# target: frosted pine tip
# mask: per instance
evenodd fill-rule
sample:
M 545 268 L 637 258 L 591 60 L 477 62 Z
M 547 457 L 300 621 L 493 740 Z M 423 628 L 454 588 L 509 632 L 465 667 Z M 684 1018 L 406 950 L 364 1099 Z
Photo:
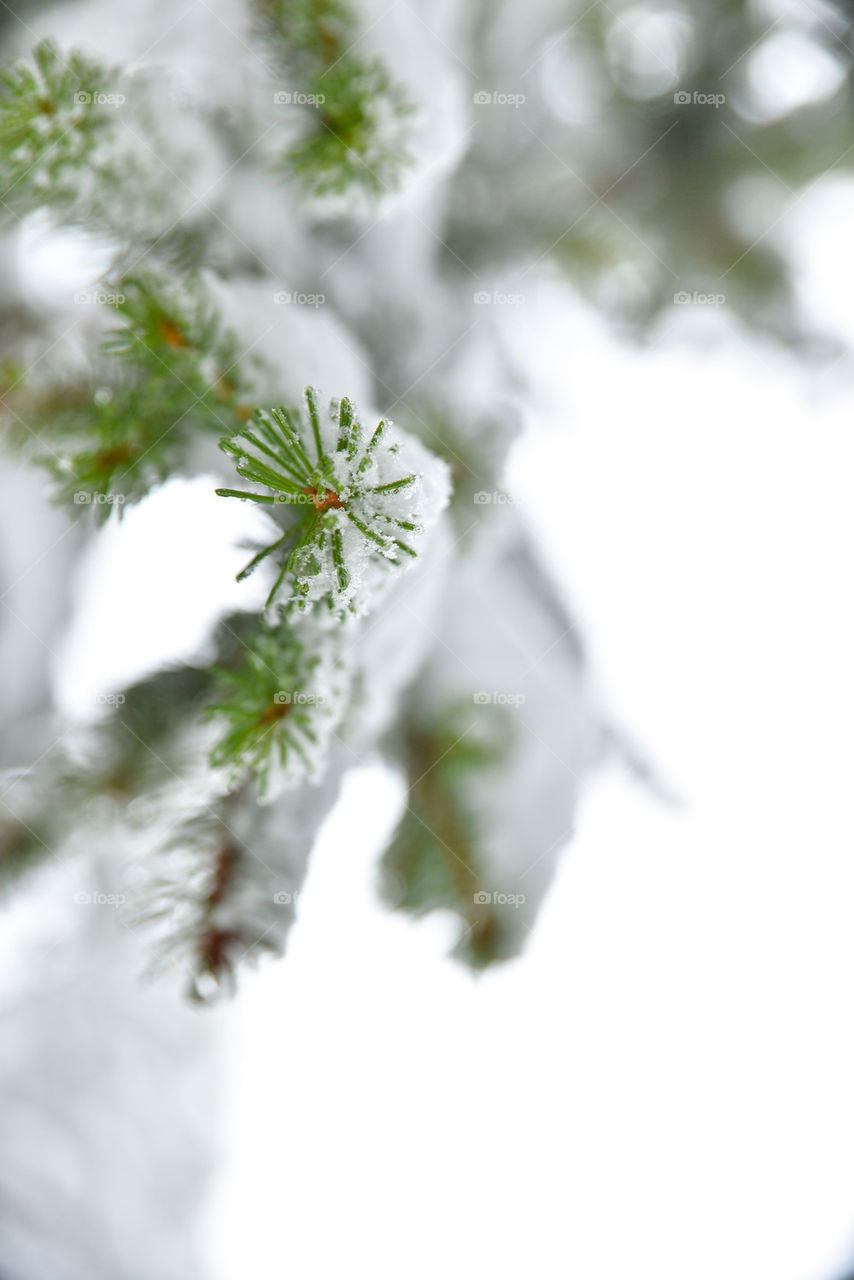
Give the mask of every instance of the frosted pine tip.
M 315 512 L 321 513 L 330 509 L 342 509 L 344 505 L 338 493 L 330 489 L 326 489 L 323 498 L 316 487 L 304 487 L 301 491 L 312 496 L 312 502 Z

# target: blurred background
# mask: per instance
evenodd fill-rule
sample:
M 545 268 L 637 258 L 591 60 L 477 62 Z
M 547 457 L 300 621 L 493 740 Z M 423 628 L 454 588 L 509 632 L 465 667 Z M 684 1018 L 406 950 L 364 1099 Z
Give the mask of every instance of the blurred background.
M 138 983 L 137 939 L 113 959 L 114 919 L 52 905 L 72 881 L 60 865 L 2 891 L 0 1274 L 4 1280 L 188 1277 L 319 1280 L 363 1267 L 374 1277 L 462 1275 L 720 1280 L 844 1280 L 854 1269 L 854 1035 L 851 1028 L 854 880 L 852 611 L 854 340 L 852 10 L 842 0 L 404 4 L 362 5 L 366 34 L 401 73 L 424 120 L 412 175 L 379 220 L 426 327 L 441 329 L 443 298 L 423 282 L 456 271 L 466 327 L 489 332 L 516 383 L 524 428 L 511 449 L 502 491 L 531 534 L 585 647 L 600 698 L 629 748 L 607 760 L 588 784 L 571 841 L 523 956 L 476 977 L 447 958 L 455 927 L 442 911 L 413 922 L 377 902 L 377 861 L 406 799 L 402 779 L 377 758 L 350 772 L 313 854 L 284 961 L 244 973 L 235 1000 L 210 1010 L 185 1009 L 173 990 Z M 27 736 L 28 705 L 49 695 L 68 716 L 140 674 L 192 655 L 229 607 L 248 515 L 223 511 L 207 487 L 176 479 L 92 537 L 71 570 L 77 527 L 45 499 L 43 478 L 9 452 L 2 461 L 0 671 L 9 766 Z M 46 34 L 117 61 L 166 66 L 188 94 L 215 100 L 245 39 L 239 3 L 26 5 L 4 5 L 1 34 L 12 57 Z M 49 329 L 106 265 L 108 250 L 83 230 L 59 230 L 38 212 L 7 226 L 1 246 L 6 342 Z M 339 263 L 338 315 L 361 337 L 374 323 L 384 379 L 401 391 L 410 379 L 394 345 L 395 317 L 360 311 L 355 269 Z M 442 245 L 418 229 L 438 205 Z M 489 399 L 489 375 L 472 365 L 480 400 Z M 332 223 L 344 245 L 368 231 Z M 188 582 L 187 556 L 211 565 Z

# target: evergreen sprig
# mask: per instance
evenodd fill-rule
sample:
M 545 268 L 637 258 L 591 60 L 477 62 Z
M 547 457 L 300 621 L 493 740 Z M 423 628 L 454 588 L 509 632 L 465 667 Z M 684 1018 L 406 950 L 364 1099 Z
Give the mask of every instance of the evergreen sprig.
M 366 611 L 357 599 L 368 562 L 378 559 L 395 568 L 418 555 L 409 539 L 423 530 L 408 504 L 418 491 L 418 475 L 401 471 L 396 459 L 401 445 L 390 437 L 390 424 L 382 419 L 367 440 L 351 400 L 331 401 L 328 414 L 319 412 L 317 391 L 306 388 L 304 414 L 284 407 L 256 411 L 249 427 L 221 441 L 221 448 L 235 459 L 238 474 L 268 492 L 217 488 L 218 495 L 249 500 L 273 507 L 294 509 L 298 514 L 279 537 L 259 551 L 242 570 L 238 581 L 248 576 L 267 556 L 274 556 L 280 568 L 266 601 L 272 604 L 286 580 L 291 586 L 290 602 L 303 609 L 322 599 L 333 610 Z
M 241 959 L 276 949 L 269 935 L 269 923 L 257 918 L 257 912 L 248 912 L 240 894 L 253 867 L 254 857 L 234 828 L 236 798 L 233 794 L 188 815 L 161 844 L 149 852 L 126 915 L 130 927 L 147 926 L 152 940 L 152 974 L 171 968 L 183 970 L 187 977 L 187 996 L 197 1003 L 208 1002 L 236 988 L 235 970 Z
M 163 850 L 166 860 L 171 854 L 177 866 L 171 882 L 165 873 L 160 887 L 164 913 L 168 915 L 178 904 L 184 918 L 172 931 L 164 948 L 162 962 L 182 962 L 188 970 L 187 996 L 196 1003 L 205 1003 L 224 991 L 234 994 L 235 986 L 235 969 L 239 959 L 255 946 L 263 946 L 265 941 L 231 920 L 221 918 L 246 854 L 219 813 L 213 809 L 203 814 L 195 814 L 182 825 Z M 141 921 L 156 919 L 157 905 L 154 910 L 140 916 Z
M 341 0 L 260 0 L 261 27 L 283 74 L 295 85 L 303 102 L 306 128 L 301 138 L 284 153 L 283 163 L 313 195 L 342 192 L 355 183 L 374 195 L 397 186 L 401 171 L 412 161 L 406 149 L 406 121 L 413 109 L 381 59 L 364 59 L 354 52 L 360 35 L 358 20 L 351 6 Z
M 439 708 L 428 724 L 418 717 L 405 721 L 402 746 L 409 786 L 407 807 L 382 859 L 380 885 L 382 896 L 389 906 L 418 918 L 435 910 L 451 911 L 463 926 L 453 954 L 474 969 L 482 969 L 508 955 L 512 938 L 506 913 L 495 905 L 483 876 L 488 860 L 475 799 L 486 784 L 501 785 L 502 772 L 511 744 L 510 724 L 501 707 L 455 703 Z
M 142 355 L 140 348 L 188 378 L 198 378 L 200 360 L 208 361 L 213 378 L 224 379 L 223 371 L 236 362 L 236 344 L 232 336 L 224 331 L 222 320 L 199 275 L 187 275 L 173 282 L 152 272 L 121 276 L 116 282 L 116 311 L 125 323 L 112 331 L 104 345 L 107 353 L 136 360 Z M 233 387 L 221 387 L 224 400 Z
M 113 126 L 116 116 L 109 98 L 115 98 L 118 73 L 74 52 L 63 58 L 54 44 L 46 40 L 35 47 L 31 63 L 21 62 L 0 71 L 0 171 L 5 189 L 3 201 L 7 208 L 42 203 L 68 205 L 75 202 L 81 187 L 81 167 L 90 164 L 94 152 Z
M 337 659 L 327 637 L 326 644 L 311 643 L 310 633 L 263 625 L 247 645 L 243 662 L 239 666 L 217 669 L 219 685 L 208 713 L 226 724 L 226 732 L 211 754 L 212 765 L 229 770 L 233 785 L 252 774 L 260 796 L 265 798 L 305 780 L 316 778 L 324 762 L 331 735 L 345 710 L 348 685 L 343 662 Z
M 123 245 L 162 252 L 167 248 L 193 262 L 200 262 L 210 229 L 200 202 L 188 200 L 190 177 L 199 167 L 199 150 L 184 143 L 174 121 L 176 106 L 167 103 L 170 87 L 151 72 L 128 73 L 72 51 L 64 54 L 49 39 L 36 46 L 30 59 L 0 69 L 0 209 L 16 218 L 40 208 L 52 209 L 63 223 L 104 233 Z
M 117 322 L 106 332 L 95 369 L 90 374 L 44 388 L 12 383 L 4 397 L 8 411 L 18 424 L 17 436 L 32 437 L 48 446 L 39 459 L 57 481 L 57 500 L 93 504 L 99 516 L 145 495 L 153 485 L 166 479 L 182 462 L 194 433 L 237 429 L 249 416 L 248 394 L 251 365 L 239 358 L 236 340 L 226 329 L 200 277 L 191 275 L 176 285 L 153 273 L 118 278 L 102 291 L 116 312 Z

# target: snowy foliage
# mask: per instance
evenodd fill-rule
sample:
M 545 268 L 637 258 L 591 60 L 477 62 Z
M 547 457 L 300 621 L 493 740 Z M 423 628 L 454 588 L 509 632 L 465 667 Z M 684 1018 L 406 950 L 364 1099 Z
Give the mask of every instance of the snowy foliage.
M 316 781 L 326 764 L 331 737 L 346 710 L 350 681 L 347 650 L 329 643 L 327 637 L 305 623 L 296 628 L 265 627 L 258 633 L 239 668 L 221 671 L 222 699 L 213 703 L 209 713 L 228 724 L 228 731 L 211 754 L 212 765 L 231 769 L 233 784 L 251 771 L 261 798 L 271 798 L 305 780 Z
M 382 60 L 361 55 L 359 25 L 353 7 L 341 0 L 266 0 L 260 8 L 259 29 L 267 38 L 269 50 L 291 89 L 280 89 L 273 103 L 302 106 L 303 119 L 298 136 L 285 150 L 280 161 L 312 195 L 320 196 L 343 191 L 356 183 L 376 195 L 395 187 L 400 170 L 410 161 L 406 151 L 406 121 L 413 110 Z
M 189 118 L 179 144 L 164 107 L 170 105 L 168 85 L 145 74 L 126 75 L 82 54 L 61 51 L 48 39 L 37 46 L 31 59 L 9 66 L 0 85 L 0 171 L 4 186 L 3 216 L 17 215 L 35 207 L 48 207 L 63 221 L 106 233 L 133 244 L 155 240 L 167 243 L 178 220 L 193 210 L 191 182 L 204 166 L 194 149 L 194 124 Z
M 212 491 L 256 508 L 234 616 L 213 608 L 205 651 L 118 691 L 85 748 L 32 753 L 0 849 L 4 871 L 23 869 L 61 838 L 50 796 L 62 797 L 66 821 L 87 834 L 90 805 L 106 792 L 119 807 L 115 839 L 156 957 L 187 971 L 197 997 L 228 986 L 242 956 L 284 948 L 294 913 L 272 910 L 279 876 L 296 893 L 315 837 L 346 768 L 382 746 L 409 774 L 411 809 L 389 855 L 387 896 L 409 910 L 431 909 L 424 870 L 446 882 L 440 900 L 473 928 L 472 898 L 512 855 L 550 865 L 526 812 L 549 805 L 568 832 L 576 790 L 561 795 L 548 758 L 519 732 L 522 717 L 474 708 L 475 725 L 459 719 L 481 687 L 514 688 L 516 653 L 497 644 L 499 614 L 560 620 L 535 575 L 520 576 L 506 519 L 479 506 L 482 490 L 497 490 L 509 444 L 519 429 L 524 374 L 501 320 L 481 305 L 444 224 L 472 127 L 464 61 L 447 56 L 462 29 L 450 5 L 403 10 L 387 25 L 378 11 L 342 0 L 256 0 L 222 29 L 195 13 L 207 43 L 198 51 L 190 19 L 176 22 L 173 48 L 160 47 L 156 18 L 142 5 L 132 26 L 119 25 L 101 0 L 88 0 L 92 44 L 85 54 L 62 52 L 68 25 L 8 73 L 0 100 L 0 161 L 20 213 L 48 209 L 56 220 L 103 236 L 104 270 L 74 302 L 55 307 L 41 351 L 15 343 L 0 374 L 8 437 L 50 473 L 53 495 L 83 530 L 136 504 L 135 518 L 172 476 L 213 477 Z M 559 645 L 549 622 L 541 714 L 550 714 L 550 693 L 575 723 L 582 771 L 600 737 L 595 709 L 580 693 L 580 655 Z M 486 964 L 510 955 L 517 943 L 493 927 L 459 950 L 468 963 Z M 517 783 L 528 794 L 518 824 L 506 803 Z M 435 832 L 425 854 L 415 814 Z M 467 874 L 450 878 L 446 844 Z M 228 86 L 217 100 L 208 88 L 213 73 Z
M 447 223 L 473 141 L 468 20 L 452 3 L 399 5 L 388 19 L 381 6 L 347 0 L 191 0 L 164 33 L 162 6 L 90 0 L 31 13 L 34 36 L 56 38 L 21 54 L 0 88 L 0 175 L 9 245 L 21 219 L 37 218 L 100 255 L 67 292 L 57 283 L 42 306 L 24 287 L 0 367 L 0 422 L 8 444 L 43 469 L 29 474 L 16 463 L 0 476 L 0 530 L 13 550 L 2 586 L 19 627 L 0 634 L 0 695 L 10 728 L 1 750 L 0 885 L 35 903 L 58 937 L 57 968 L 28 967 L 22 993 L 47 981 L 50 1033 L 15 1024 L 32 1051 L 19 1061 L 0 1053 L 0 1075 L 24 1072 L 25 1107 L 47 1087 L 76 1101 L 87 1091 L 86 1063 L 108 1057 L 108 1040 L 140 1065 L 137 1094 L 123 1105 L 113 1088 L 118 1071 L 99 1071 L 106 1117 L 135 1142 L 140 1123 L 167 1171 L 155 1197 L 133 1161 L 116 1178 L 91 1112 L 66 1136 L 73 1177 L 18 1162 L 10 1187 L 32 1230 L 0 1210 L 1 1264 L 14 1280 L 50 1274 L 68 1280 L 197 1273 L 185 1232 L 203 1163 L 211 1116 L 191 1093 L 194 1125 L 159 1103 L 199 1041 L 175 986 L 197 1003 L 235 990 L 241 970 L 287 950 L 318 832 L 332 811 L 347 771 L 381 752 L 406 773 L 409 802 L 383 864 L 385 898 L 407 911 L 450 910 L 462 923 L 458 957 L 481 967 L 518 952 L 521 936 L 499 902 L 483 911 L 477 895 L 531 879 L 531 921 L 578 795 L 507 709 L 472 702 L 481 688 L 518 686 L 518 652 L 496 640 L 483 650 L 503 612 L 543 620 L 536 641 L 551 652 L 535 692 L 545 740 L 582 772 L 600 741 L 598 713 L 581 692 L 580 655 L 556 642 L 562 624 L 544 602 L 542 584 L 503 554 L 484 553 L 478 531 L 492 524 L 477 495 L 498 485 L 528 394 L 513 342 L 486 308 L 472 306 L 476 287 Z M 148 635 L 154 619 L 167 632 L 181 603 L 204 616 L 192 634 L 199 638 L 110 683 L 103 651 L 118 632 L 96 617 L 85 645 L 101 683 L 57 717 L 53 685 L 69 679 L 64 649 L 74 584 L 99 575 L 97 554 L 113 536 L 122 592 L 103 591 L 111 621 Z M 205 487 L 217 516 L 236 530 L 228 562 L 181 527 L 194 526 L 196 507 L 181 496 L 180 476 Z M 138 573 L 125 539 L 150 534 L 151 573 Z M 91 1177 L 108 1207 L 79 1224 Z M 27 1125 L 0 1105 L 0 1132 L 18 1137 Z M 164 581 L 180 572 L 195 588 L 180 602 Z M 157 1239 L 147 1246 L 137 1212 L 144 1201 Z M 140 973 L 158 980 L 140 995 L 137 1013 L 131 984 Z M 163 513 L 172 495 L 183 507 L 166 531 Z M 574 721 L 571 747 L 560 744 L 562 715 Z M 200 609 L 200 581 L 210 582 L 210 608 Z M 92 1016 L 75 1023 L 69 997 Z
M 314 388 L 305 390 L 305 410 L 299 416 L 283 408 L 257 412 L 250 427 L 221 442 L 223 450 L 235 458 L 238 475 L 268 489 L 266 494 L 241 490 L 219 489 L 220 495 L 295 508 L 300 515 L 277 540 L 262 549 L 242 572 L 245 577 L 267 556 L 274 555 L 281 566 L 267 601 L 273 603 L 285 581 L 292 588 L 285 601 L 303 611 L 321 602 L 339 615 L 346 610 L 361 616 L 370 611 L 394 572 L 401 572 L 417 555 L 418 543 L 447 503 L 448 487 L 445 468 L 418 444 L 383 419 L 369 434 L 364 431 L 355 408 L 347 398 L 331 401 L 327 411 Z M 407 470 L 409 464 L 422 470 Z

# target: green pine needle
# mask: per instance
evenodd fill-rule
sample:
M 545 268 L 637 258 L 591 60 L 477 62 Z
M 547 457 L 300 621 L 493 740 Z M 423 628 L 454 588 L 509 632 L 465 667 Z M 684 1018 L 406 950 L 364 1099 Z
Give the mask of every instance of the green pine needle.
M 226 732 L 210 756 L 214 767 L 229 769 L 234 783 L 252 774 L 260 796 L 316 776 L 325 758 L 328 741 L 345 705 L 342 669 L 326 654 L 309 650 L 308 643 L 286 628 L 262 625 L 247 645 L 241 666 L 215 669 L 220 686 L 207 713 L 225 724 Z
M 263 490 L 220 488 L 217 493 L 287 510 L 289 523 L 283 535 L 259 551 L 240 573 L 243 579 L 263 560 L 278 553 L 279 572 L 266 602 L 272 605 L 286 580 L 291 588 L 290 602 L 303 609 L 322 597 L 332 609 L 354 611 L 360 564 L 368 554 L 396 567 L 403 557 L 416 558 L 416 550 L 399 533 L 421 533 L 420 524 L 399 514 L 400 496 L 413 494 L 418 477 L 412 473 L 384 480 L 389 465 L 396 466 L 394 451 L 384 445 L 388 424 L 381 422 L 363 449 L 361 424 L 350 400 L 332 401 L 325 425 L 329 438 L 325 446 L 315 390 L 305 390 L 306 412 L 301 415 L 283 408 L 255 411 L 250 426 L 219 442 L 224 452 L 234 459 L 238 475 Z
M 39 459 L 57 482 L 56 498 L 76 504 L 90 504 L 100 517 L 141 497 L 180 468 L 195 434 L 237 430 L 249 415 L 248 388 L 254 367 L 239 358 L 236 340 L 226 331 L 199 275 L 189 275 L 179 285 L 151 272 L 116 278 L 105 290 L 117 319 L 102 342 L 96 371 L 64 386 L 32 387 L 13 373 L 2 399 L 14 434 L 25 443 L 39 442 Z
M 0 71 L 0 169 L 5 207 L 15 209 L 36 204 L 72 205 L 77 201 L 81 185 L 80 171 L 115 124 L 114 104 L 108 100 L 115 97 L 118 73 L 74 52 L 64 58 L 52 42 L 45 41 L 36 46 L 30 63 L 22 62 Z
M 306 190 L 317 196 L 343 192 L 355 184 L 373 196 L 397 188 L 402 170 L 410 163 L 405 124 L 413 109 L 381 60 L 364 58 L 356 52 L 360 36 L 359 24 L 352 6 L 339 0 L 258 0 L 261 30 L 287 81 L 301 94 L 304 135 L 283 154 L 282 166 L 296 176 Z

